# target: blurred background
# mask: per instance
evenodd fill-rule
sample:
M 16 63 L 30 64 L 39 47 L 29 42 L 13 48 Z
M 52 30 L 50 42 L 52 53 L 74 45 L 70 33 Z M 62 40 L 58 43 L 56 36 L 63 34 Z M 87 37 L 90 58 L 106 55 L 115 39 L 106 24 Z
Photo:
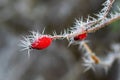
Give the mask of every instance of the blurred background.
M 97 71 L 90 70 L 86 72 L 83 72 L 82 64 L 81 60 L 82 58 L 81 54 L 84 54 L 78 45 L 72 45 L 68 48 L 68 41 L 66 40 L 58 40 L 54 41 L 50 47 L 44 50 L 35 50 L 31 51 L 31 55 L 29 59 L 26 51 L 20 51 L 21 48 L 17 45 L 21 39 L 21 36 L 29 35 L 31 30 L 32 31 L 37 31 L 42 32 L 45 27 L 45 34 L 52 34 L 55 30 L 58 34 L 65 29 L 69 28 L 74 25 L 74 23 L 75 19 L 79 19 L 79 18 L 84 16 L 85 20 L 88 15 L 94 16 L 94 14 L 99 12 L 102 8 L 101 4 L 106 0 L 0 0 L 0 80 L 120 80 L 120 58 L 119 60 L 120 54 L 120 21 L 117 21 L 98 31 L 94 33 L 88 34 L 88 36 L 87 40 L 89 40 L 89 44 L 91 48 L 96 54 L 98 56 L 105 61 L 111 61 L 110 64 L 109 68 L 107 68 L 107 73 L 103 66 L 96 66 L 95 69 Z M 117 6 L 120 6 L 120 0 L 115 0 L 115 2 L 112 8 L 111 12 L 117 10 Z M 113 57 L 117 55 L 119 57 Z M 110 59 L 107 58 L 109 57 Z

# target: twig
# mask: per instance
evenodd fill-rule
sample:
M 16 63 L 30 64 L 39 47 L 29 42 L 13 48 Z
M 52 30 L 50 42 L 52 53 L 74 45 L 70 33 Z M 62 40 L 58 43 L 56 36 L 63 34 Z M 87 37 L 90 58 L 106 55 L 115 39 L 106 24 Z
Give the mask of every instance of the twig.
M 83 42 L 82 45 L 90 56 L 92 60 L 93 60 L 95 64 L 99 64 L 100 62 L 100 60 L 90 48 L 86 42 Z

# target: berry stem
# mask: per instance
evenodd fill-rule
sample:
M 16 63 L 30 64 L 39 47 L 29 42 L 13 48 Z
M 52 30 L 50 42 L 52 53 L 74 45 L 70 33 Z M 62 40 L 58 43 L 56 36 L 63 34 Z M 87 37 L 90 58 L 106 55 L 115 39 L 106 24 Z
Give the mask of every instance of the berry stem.
M 99 64 L 100 62 L 100 60 L 90 48 L 86 42 L 83 42 L 82 45 L 90 56 L 90 57 L 94 62 L 95 64 Z

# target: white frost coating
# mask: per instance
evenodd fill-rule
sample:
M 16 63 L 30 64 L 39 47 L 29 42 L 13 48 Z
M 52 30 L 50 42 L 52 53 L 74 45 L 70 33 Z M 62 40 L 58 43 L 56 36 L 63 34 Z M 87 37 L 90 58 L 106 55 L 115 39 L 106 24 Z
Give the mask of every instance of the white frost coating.
M 22 47 L 21 51 L 27 50 L 28 57 L 30 57 L 31 46 L 32 42 L 33 42 L 38 39 L 38 38 L 42 35 L 37 32 L 31 32 L 32 34 L 28 36 L 24 37 L 23 36 L 23 40 L 21 40 L 19 46 Z
M 25 36 L 23 41 L 22 39 L 21 42 L 20 46 L 24 48 L 21 50 L 26 50 L 28 51 L 28 55 L 30 55 L 30 53 L 31 43 L 32 43 L 40 37 L 46 36 L 50 36 L 51 37 L 55 40 L 56 39 L 63 39 L 65 38 L 69 40 L 69 44 L 75 43 L 73 44 L 79 44 L 80 46 L 82 45 L 82 41 L 76 41 L 75 42 L 74 37 L 90 30 L 91 29 L 93 29 L 94 32 L 94 29 L 101 28 L 102 25 L 106 24 L 106 22 L 108 22 L 118 17 L 120 17 L 120 7 L 118 7 L 118 12 L 113 13 L 115 14 L 111 13 L 108 15 L 110 15 L 109 17 L 107 16 L 109 12 L 110 8 L 111 8 L 114 1 L 115 0 L 107 0 L 107 1 L 103 3 L 103 8 L 97 15 L 96 13 L 97 18 L 96 18 L 89 16 L 87 18 L 85 22 L 83 18 L 83 17 L 77 20 L 78 19 L 76 19 L 74 26 L 69 29 L 63 31 L 63 34 L 62 31 L 60 35 L 57 35 L 56 31 L 55 33 L 54 31 L 53 36 L 49 35 L 45 35 L 43 34 L 44 32 L 43 30 L 43 32 L 42 34 L 37 33 L 39 32 L 32 32 L 32 35 L 30 35 L 26 37 Z M 85 72 L 86 71 L 89 70 L 91 67 L 94 71 L 94 67 L 95 63 L 91 57 L 91 56 L 88 55 L 87 58 L 83 58 L 84 64 L 83 64 L 86 68 Z M 102 62 L 98 63 L 106 66 L 112 63 L 113 61 L 113 59 L 111 59 L 111 56 L 107 58 L 105 58 L 111 62 L 106 62 L 106 60 L 104 61 L 100 61 Z M 88 54 L 87 51 L 86 53 Z
M 86 69 L 83 71 L 85 72 L 89 70 L 90 69 L 92 69 L 94 72 L 95 70 L 94 66 L 95 64 L 92 58 L 91 60 L 91 57 L 86 57 L 88 58 L 83 58 L 83 63 L 84 61 L 83 65 Z

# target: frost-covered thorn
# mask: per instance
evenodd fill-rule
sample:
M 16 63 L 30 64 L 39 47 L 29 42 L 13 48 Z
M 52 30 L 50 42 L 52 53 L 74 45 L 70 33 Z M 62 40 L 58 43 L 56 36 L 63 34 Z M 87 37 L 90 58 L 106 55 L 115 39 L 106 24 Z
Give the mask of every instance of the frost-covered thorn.
M 28 57 L 30 57 L 31 46 L 31 42 L 29 37 L 27 36 L 22 38 L 24 39 L 22 40 L 20 40 L 19 46 L 22 47 L 21 51 L 27 50 Z
M 53 31 L 53 34 L 54 36 L 57 35 L 56 31 Z
M 27 35 L 27 37 L 23 37 L 23 40 L 20 40 L 20 42 L 19 46 L 23 48 L 23 49 L 20 50 L 23 51 L 29 49 L 30 49 L 31 41 L 30 43 L 30 39 Z
M 95 65 L 93 60 L 90 58 L 83 58 L 83 64 L 82 64 L 85 68 L 84 72 L 85 72 L 91 69 L 94 71 L 95 71 L 94 65 Z
M 92 70 L 94 70 L 95 72 L 95 70 L 94 66 L 101 63 L 100 62 L 99 58 L 95 55 L 93 54 L 94 55 L 90 55 L 88 52 L 87 55 L 88 53 L 87 58 L 83 58 L 83 63 L 84 61 L 83 66 L 86 67 L 85 71 L 83 72 L 85 72 L 92 68 Z

